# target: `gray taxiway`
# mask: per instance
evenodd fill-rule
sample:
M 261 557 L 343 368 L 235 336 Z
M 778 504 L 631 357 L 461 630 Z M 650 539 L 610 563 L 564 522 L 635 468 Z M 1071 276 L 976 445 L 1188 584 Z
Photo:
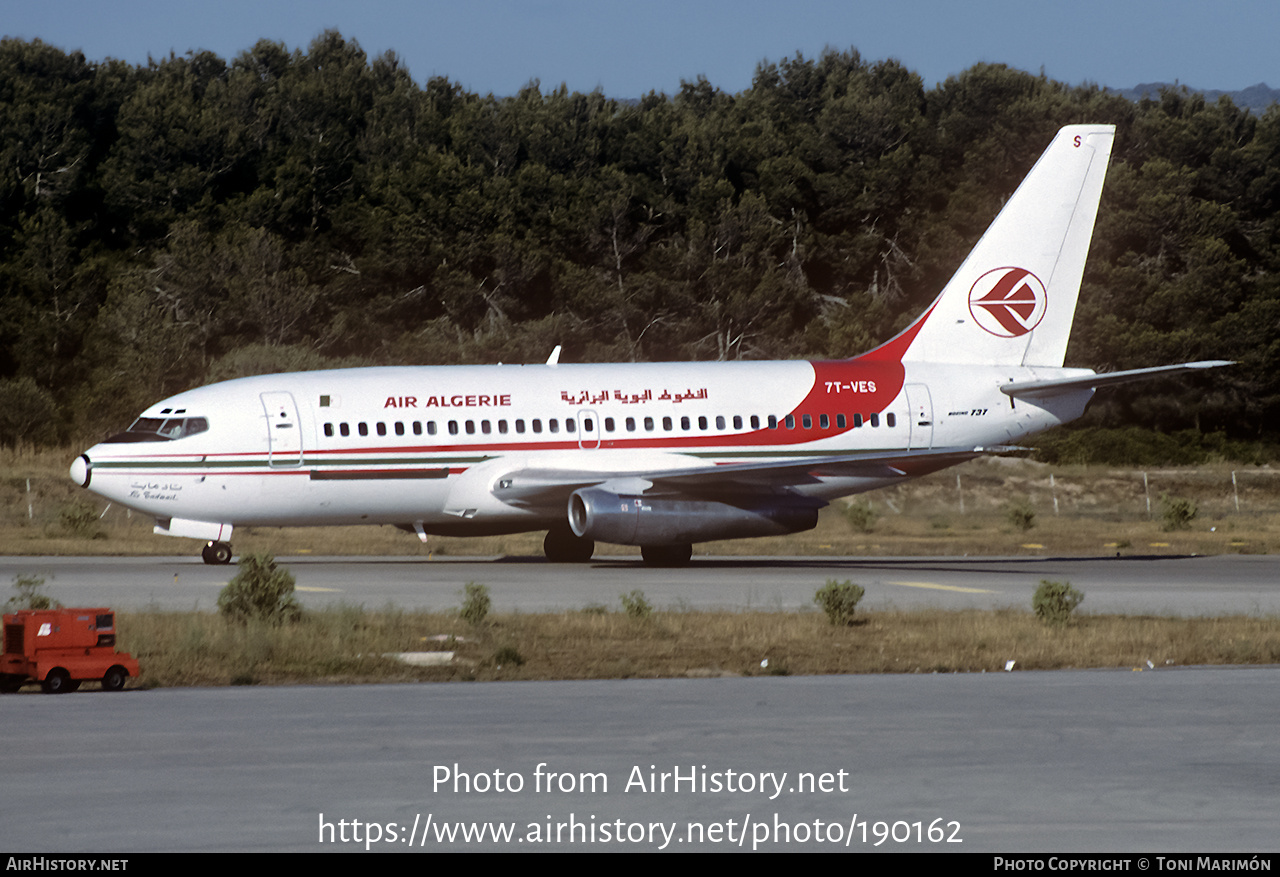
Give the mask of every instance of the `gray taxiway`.
M 658 851 L 666 850 L 859 850 L 997 852 L 1254 852 L 1280 849 L 1276 810 L 1280 747 L 1274 746 L 1280 669 L 1251 668 L 1084 672 L 162 690 L 7 696 L 0 703 L 6 737 L 4 846 L 25 851 L 120 853 L 162 850 L 363 851 L 377 823 L 377 851 L 498 850 Z M 511 825 L 511 839 L 462 839 L 464 827 Z
M 549 564 L 538 558 L 368 558 L 279 557 L 296 577 L 300 601 L 312 607 L 344 602 L 376 609 L 389 603 L 405 608 L 444 609 L 456 607 L 467 581 L 489 586 L 496 610 L 542 611 L 617 604 L 619 595 L 639 588 L 655 606 L 703 608 L 812 608 L 813 593 L 829 579 L 851 580 L 866 587 L 865 608 L 936 606 L 944 608 L 1030 607 L 1031 596 L 1042 579 L 1065 580 L 1087 595 L 1080 611 L 1167 614 L 1189 616 L 1233 614 L 1280 615 L 1280 557 L 1260 555 L 1133 557 L 893 558 L 805 557 L 777 558 L 723 557 L 698 558 L 685 569 L 653 569 L 632 558 L 601 558 L 587 564 Z M 45 592 L 67 605 L 107 605 L 117 608 L 214 609 L 218 592 L 235 573 L 235 566 L 207 566 L 195 557 L 92 558 L 0 556 L 0 587 L 17 575 L 38 575 L 46 578 Z

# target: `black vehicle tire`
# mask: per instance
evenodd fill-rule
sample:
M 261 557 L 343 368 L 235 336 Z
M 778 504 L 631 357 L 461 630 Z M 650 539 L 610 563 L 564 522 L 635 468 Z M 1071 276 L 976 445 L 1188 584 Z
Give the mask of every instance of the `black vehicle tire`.
M 48 694 L 55 694 L 66 693 L 75 690 L 72 686 L 72 682 L 67 671 L 61 668 L 55 668 L 49 672 L 41 684 L 44 692 Z
M 103 691 L 120 691 L 124 689 L 128 676 L 127 672 L 123 667 L 116 665 L 107 670 L 102 678 L 101 685 Z

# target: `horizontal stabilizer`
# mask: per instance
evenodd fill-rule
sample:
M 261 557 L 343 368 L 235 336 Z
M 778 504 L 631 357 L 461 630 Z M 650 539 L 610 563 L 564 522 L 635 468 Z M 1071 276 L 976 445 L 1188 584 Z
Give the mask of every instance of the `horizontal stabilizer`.
M 1005 384 L 1000 387 L 1001 392 L 1013 397 L 1030 397 L 1056 394 L 1061 392 L 1080 389 L 1088 389 L 1192 371 L 1196 371 L 1233 365 L 1231 361 L 1213 360 L 1131 370 L 1040 381 L 1022 381 Z

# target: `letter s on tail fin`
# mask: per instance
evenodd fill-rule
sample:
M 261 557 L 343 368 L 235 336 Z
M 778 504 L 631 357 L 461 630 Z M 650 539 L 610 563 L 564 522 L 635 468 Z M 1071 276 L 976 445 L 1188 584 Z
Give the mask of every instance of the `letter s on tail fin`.
M 931 307 L 903 333 L 860 358 L 949 363 L 1062 367 L 1115 131 L 1112 125 L 1076 125 L 1062 128 Z

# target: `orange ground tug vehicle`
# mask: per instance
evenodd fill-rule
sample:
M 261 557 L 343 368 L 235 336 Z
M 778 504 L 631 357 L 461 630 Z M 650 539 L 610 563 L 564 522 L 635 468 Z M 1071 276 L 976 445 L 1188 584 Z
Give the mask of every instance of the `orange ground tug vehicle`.
M 76 691 L 83 681 L 99 680 L 104 691 L 118 691 L 123 689 L 129 676 L 138 676 L 139 666 L 130 654 L 115 652 L 116 635 L 113 610 L 106 608 L 60 608 L 36 610 L 27 609 L 3 616 L 4 628 L 3 652 L 0 656 L 0 692 L 14 692 L 29 682 L 40 682 L 46 694 Z

